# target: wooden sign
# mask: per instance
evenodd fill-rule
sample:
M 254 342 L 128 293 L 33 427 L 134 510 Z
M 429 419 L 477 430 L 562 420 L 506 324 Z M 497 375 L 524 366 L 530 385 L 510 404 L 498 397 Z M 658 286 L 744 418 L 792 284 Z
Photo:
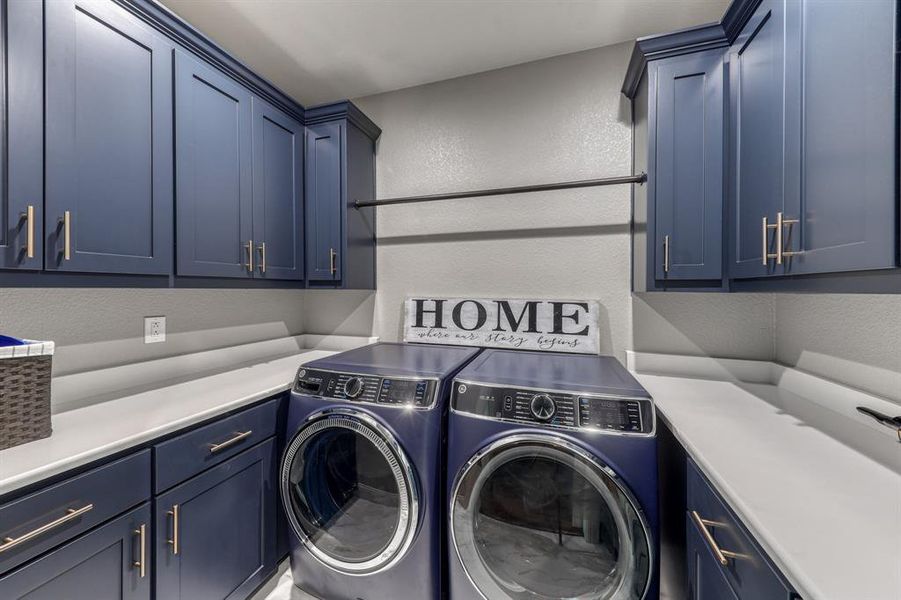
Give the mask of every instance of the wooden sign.
M 599 354 L 599 335 L 598 326 L 599 304 L 594 301 L 413 297 L 408 297 L 405 302 L 404 342 L 412 342 L 592 354 Z

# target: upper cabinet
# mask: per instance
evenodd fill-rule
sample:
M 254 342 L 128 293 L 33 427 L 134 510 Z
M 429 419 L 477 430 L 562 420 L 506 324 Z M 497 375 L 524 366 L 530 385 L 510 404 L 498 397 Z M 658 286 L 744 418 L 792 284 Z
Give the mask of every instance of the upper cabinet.
M 898 255 L 897 155 L 895 1 L 837 2 L 825 0 L 735 0 L 720 23 L 638 40 L 623 90 L 633 101 L 636 171 L 647 169 L 648 185 L 635 191 L 635 290 L 696 289 L 780 289 L 784 282 L 764 283 L 767 279 L 795 275 L 830 274 L 831 279 L 807 280 L 825 292 L 841 273 L 880 270 L 879 289 L 901 289 Z M 720 203 L 715 202 L 717 181 L 721 186 Z M 793 278 L 793 285 L 804 285 L 804 278 Z
M 305 172 L 307 239 L 306 258 L 309 286 L 360 289 L 374 289 L 376 285 L 375 256 L 376 217 L 374 207 L 357 208 L 355 202 L 373 200 L 375 193 L 375 144 L 381 130 L 349 101 L 312 108 L 307 111 Z
M 255 249 L 253 240 L 252 131 L 251 93 L 221 72 L 182 51 L 177 51 L 175 58 L 176 154 L 176 172 L 177 274 L 223 277 L 252 277 Z
M 42 3 L 19 0 L 0 0 L 0 112 L 0 234 L 0 268 L 17 269 L 42 269 L 43 260 L 43 167 L 43 111 L 39 100 L 43 94 Z
M 313 109 L 308 122 L 303 108 L 154 3 L 138 0 L 59 0 L 43 3 L 30 0 L 0 0 L 0 167 L 0 269 L 45 272 L 3 277 L 10 281 L 29 279 L 56 286 L 83 280 L 47 271 L 159 277 L 103 278 L 100 282 L 158 286 L 165 276 L 171 286 L 200 277 L 210 278 L 206 285 L 232 285 L 223 279 L 280 281 L 283 286 L 311 285 L 360 288 L 375 288 L 374 209 L 356 210 L 354 200 L 374 197 L 374 151 L 379 129 L 349 101 Z
M 141 274 L 168 274 L 171 270 L 172 238 L 172 138 L 171 45 L 116 4 L 107 1 L 61 0 L 46 3 L 46 127 L 45 268 L 49 270 Z

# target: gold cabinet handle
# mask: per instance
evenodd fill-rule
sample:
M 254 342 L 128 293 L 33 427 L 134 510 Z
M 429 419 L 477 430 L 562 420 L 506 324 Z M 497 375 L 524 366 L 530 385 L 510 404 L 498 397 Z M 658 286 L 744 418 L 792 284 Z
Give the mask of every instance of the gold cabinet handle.
M 770 229 L 779 229 L 778 224 L 770 224 L 767 217 L 765 215 L 762 219 L 762 264 L 767 267 L 769 258 L 776 258 L 777 264 L 781 264 L 781 255 L 778 251 L 775 253 L 770 253 L 768 245 L 768 235 Z
M 247 438 L 253 434 L 252 430 L 248 430 L 246 431 L 237 433 L 231 438 L 223 442 L 216 444 L 209 444 L 209 450 L 211 454 L 221 451 Z
M 64 242 L 63 258 L 67 261 L 71 259 L 71 211 L 65 211 L 61 222 L 63 230 Z
M 333 248 L 329 248 L 330 266 L 330 272 L 333 276 L 337 271 L 337 253 Z
M 701 532 L 706 542 L 713 552 L 718 562 L 723 566 L 727 566 L 729 558 L 734 559 L 745 558 L 745 555 L 721 549 L 714 539 L 709 530 L 710 527 L 723 527 L 724 524 L 702 518 L 696 511 L 692 510 L 691 515 Z
M 252 239 L 243 246 L 247 251 L 248 258 L 248 262 L 244 265 L 248 271 L 252 273 L 254 269 L 253 254 L 254 256 L 254 244 Z
M 260 263 L 259 267 L 261 273 L 266 274 L 266 244 L 267 243 L 263 242 L 259 245 L 258 250 L 260 254 Z
M 35 231 L 34 227 L 35 221 L 35 213 L 33 205 L 28 205 L 26 211 L 22 215 L 26 222 L 26 257 L 30 259 L 34 258 L 35 243 L 34 238 Z
M 93 504 L 89 504 L 79 509 L 69 508 L 66 511 L 66 515 L 37 528 L 16 538 L 6 537 L 2 539 L 3 544 L 0 544 L 0 553 L 10 550 L 21 544 L 36 538 L 56 528 L 85 514 L 93 509 Z
M 171 539 L 167 539 L 167 544 L 171 546 L 173 555 L 179 555 L 179 504 L 173 505 L 171 510 L 167 511 L 167 515 L 172 518 L 173 534 Z
M 139 552 L 138 550 L 139 557 L 137 561 L 133 562 L 134 567 L 138 568 L 140 578 L 144 578 L 146 574 L 146 524 L 141 524 L 138 529 L 133 530 L 133 533 L 138 535 Z
M 668 273 L 670 266 L 670 236 L 665 234 L 664 239 L 664 273 Z
M 790 245 L 791 235 L 791 230 L 792 226 L 799 223 L 799 219 L 788 219 L 782 218 L 780 232 L 786 227 L 789 227 L 789 235 L 787 241 Z M 780 244 L 780 251 L 783 257 L 790 257 L 802 254 L 804 251 L 791 251 L 787 250 L 782 246 L 785 244 Z

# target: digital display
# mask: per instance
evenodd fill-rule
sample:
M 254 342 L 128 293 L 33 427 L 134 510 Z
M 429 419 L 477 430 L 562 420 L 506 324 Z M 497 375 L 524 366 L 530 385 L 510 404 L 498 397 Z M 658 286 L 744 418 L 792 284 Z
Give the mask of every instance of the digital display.
M 427 382 L 418 380 L 394 379 L 383 379 L 381 389 L 379 396 L 379 402 L 390 404 L 410 404 L 423 405 L 427 389 Z

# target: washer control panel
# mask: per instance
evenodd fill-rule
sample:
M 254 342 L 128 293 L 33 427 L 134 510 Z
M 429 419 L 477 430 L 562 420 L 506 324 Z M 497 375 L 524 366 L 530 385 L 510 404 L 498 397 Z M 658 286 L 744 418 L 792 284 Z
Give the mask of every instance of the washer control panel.
M 452 407 L 459 412 L 523 423 L 578 429 L 612 431 L 626 433 L 649 433 L 653 431 L 653 405 L 649 399 L 612 397 L 608 396 L 493 386 L 455 381 L 453 390 Z
M 437 384 L 435 380 L 375 376 L 350 373 L 342 373 L 301 368 L 298 372 L 293 389 L 296 393 L 334 399 L 375 404 L 405 406 L 420 408 L 430 407 L 433 403 L 437 392 Z

